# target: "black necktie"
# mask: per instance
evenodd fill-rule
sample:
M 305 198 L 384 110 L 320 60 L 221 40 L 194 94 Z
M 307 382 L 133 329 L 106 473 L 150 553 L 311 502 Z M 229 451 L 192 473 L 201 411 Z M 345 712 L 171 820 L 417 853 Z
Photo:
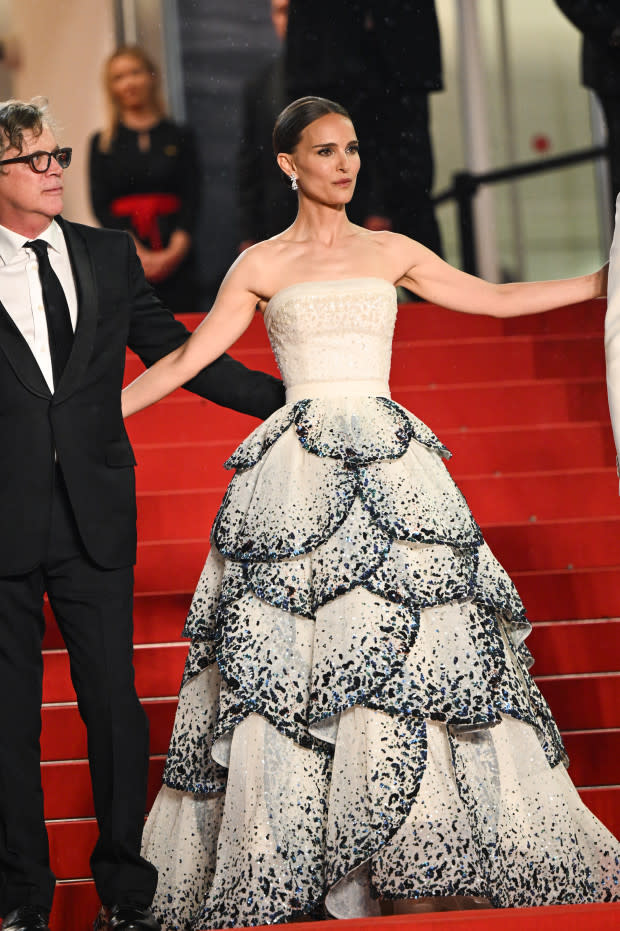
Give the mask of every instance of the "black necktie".
M 71 350 L 74 336 L 69 310 L 65 294 L 61 284 L 50 263 L 48 253 L 48 244 L 44 240 L 39 239 L 25 243 L 26 247 L 31 248 L 36 254 L 48 329 L 48 333 L 55 389 L 57 387 L 63 372 Z

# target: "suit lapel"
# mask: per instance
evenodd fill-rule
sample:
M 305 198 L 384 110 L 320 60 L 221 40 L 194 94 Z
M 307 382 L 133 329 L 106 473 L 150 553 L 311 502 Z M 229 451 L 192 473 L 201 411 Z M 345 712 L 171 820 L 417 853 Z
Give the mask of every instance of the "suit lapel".
M 36 395 L 46 398 L 51 398 L 51 391 L 27 342 L 2 303 L 0 301 L 0 348 L 5 354 L 16 375 L 26 388 Z
M 91 257 L 83 237 L 71 224 L 57 217 L 57 221 L 63 230 L 68 249 L 77 292 L 78 306 L 77 324 L 72 349 L 64 371 L 54 395 L 54 401 L 61 401 L 70 395 L 78 386 L 91 358 L 97 323 L 97 291 Z

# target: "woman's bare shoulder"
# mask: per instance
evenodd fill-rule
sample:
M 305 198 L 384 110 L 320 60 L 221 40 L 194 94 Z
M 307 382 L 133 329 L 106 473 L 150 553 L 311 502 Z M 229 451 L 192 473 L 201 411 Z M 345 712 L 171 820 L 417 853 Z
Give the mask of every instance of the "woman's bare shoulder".
M 246 249 L 235 261 L 227 274 L 227 279 L 234 279 L 235 285 L 253 293 L 260 299 L 270 296 L 277 287 L 279 272 L 283 256 L 286 251 L 286 243 L 279 236 L 271 239 L 259 242 Z
M 364 250 L 368 255 L 369 260 L 376 261 L 383 270 L 383 276 L 395 282 L 399 281 L 408 270 L 423 260 L 428 251 L 425 247 L 416 241 L 403 234 L 391 231 L 364 231 L 366 235 L 365 240 L 366 247 Z

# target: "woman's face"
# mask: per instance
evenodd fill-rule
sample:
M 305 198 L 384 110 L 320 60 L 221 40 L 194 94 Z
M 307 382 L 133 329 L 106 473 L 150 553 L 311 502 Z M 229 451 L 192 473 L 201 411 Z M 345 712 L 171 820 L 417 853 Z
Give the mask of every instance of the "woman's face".
M 130 54 L 117 56 L 108 66 L 108 85 L 113 99 L 121 111 L 149 105 L 152 101 L 154 82 L 153 76 L 141 60 Z
M 359 146 L 351 120 L 339 114 L 332 113 L 319 118 L 305 128 L 295 151 L 288 158 L 292 168 L 298 176 L 298 185 L 304 196 L 312 200 L 335 205 L 348 203 L 351 199 L 360 167 Z

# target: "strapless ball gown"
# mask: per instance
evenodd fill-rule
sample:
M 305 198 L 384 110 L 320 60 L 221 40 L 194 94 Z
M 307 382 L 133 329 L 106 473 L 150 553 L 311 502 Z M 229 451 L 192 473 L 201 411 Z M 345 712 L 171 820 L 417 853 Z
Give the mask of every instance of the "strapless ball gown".
M 619 844 L 582 803 L 567 774 L 561 737 L 546 703 L 527 671 L 532 661 L 524 642 L 530 628 L 516 589 L 487 546 L 464 499 L 443 463 L 449 452 L 427 426 L 390 398 L 388 380 L 396 306 L 395 287 L 378 278 L 295 284 L 276 293 L 264 311 L 268 335 L 287 389 L 287 403 L 241 443 L 226 465 L 235 471 L 213 526 L 211 550 L 194 595 L 185 630 L 191 641 L 162 788 L 146 823 L 143 853 L 160 871 L 155 908 L 166 929 L 200 929 L 284 922 L 325 909 L 333 916 L 347 918 L 378 914 L 378 898 L 465 895 L 487 897 L 496 907 L 603 901 L 619 898 Z

